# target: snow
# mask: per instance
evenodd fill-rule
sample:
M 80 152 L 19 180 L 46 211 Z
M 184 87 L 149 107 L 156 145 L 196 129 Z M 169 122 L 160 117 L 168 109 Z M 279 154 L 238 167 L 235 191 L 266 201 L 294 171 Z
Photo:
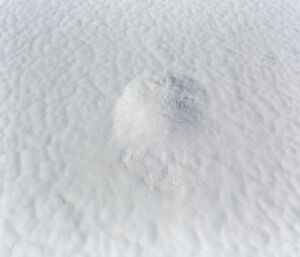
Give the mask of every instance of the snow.
M 205 91 L 189 79 L 185 78 L 182 79 L 172 76 L 155 80 L 137 80 L 132 82 L 127 86 L 123 95 L 117 102 L 114 118 L 114 132 L 120 141 L 128 141 L 133 145 L 136 150 L 140 148 L 166 147 L 168 144 L 173 143 L 175 148 L 179 148 L 183 145 L 181 141 L 187 141 L 188 137 L 194 136 L 196 139 L 198 134 L 204 130 L 204 114 L 207 104 Z M 186 145 L 182 151 L 186 151 L 194 144 Z
M 119 257 L 248 256 L 275 257 L 298 256 L 300 251 L 300 69 L 300 5 L 299 1 L 243 0 L 178 1 L 80 0 L 0 0 L 0 257 L 92 257 L 96 256 Z

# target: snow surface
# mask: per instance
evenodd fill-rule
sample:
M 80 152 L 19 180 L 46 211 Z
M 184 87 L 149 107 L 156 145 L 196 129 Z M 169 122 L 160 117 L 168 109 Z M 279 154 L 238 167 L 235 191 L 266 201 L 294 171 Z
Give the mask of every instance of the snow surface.
M 297 257 L 300 252 L 300 2 L 283 0 L 147 0 L 143 1 L 123 0 L 0 0 L 0 257 L 228 257 Z

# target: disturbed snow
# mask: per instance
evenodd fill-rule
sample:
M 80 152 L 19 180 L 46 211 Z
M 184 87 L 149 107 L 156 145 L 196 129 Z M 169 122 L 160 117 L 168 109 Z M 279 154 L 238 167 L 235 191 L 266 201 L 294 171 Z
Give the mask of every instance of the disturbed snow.
M 188 1 L 169 1 L 157 0 L 140 2 L 107 0 L 72 1 L 44 0 L 30 1 L 0 0 L 0 257 L 92 257 L 96 256 L 135 257 L 185 257 L 250 256 L 273 257 L 299 256 L 300 248 L 300 34 L 300 5 L 297 1 L 271 0 L 238 1 L 234 0 Z

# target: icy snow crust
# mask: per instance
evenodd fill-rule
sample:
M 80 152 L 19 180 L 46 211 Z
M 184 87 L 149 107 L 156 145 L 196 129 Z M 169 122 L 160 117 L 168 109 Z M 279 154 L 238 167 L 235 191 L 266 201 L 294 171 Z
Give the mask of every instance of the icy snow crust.
M 149 1 L 109 0 L 38 0 L 34 1 L 0 0 L 0 257 L 236 257 L 298 257 L 300 252 L 300 32 L 300 1 L 271 0 Z

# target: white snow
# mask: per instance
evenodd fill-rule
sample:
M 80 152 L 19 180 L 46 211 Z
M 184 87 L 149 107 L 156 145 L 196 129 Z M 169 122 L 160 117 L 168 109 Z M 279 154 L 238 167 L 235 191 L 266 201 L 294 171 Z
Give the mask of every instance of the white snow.
M 298 257 L 300 251 L 300 2 L 280 0 L 203 0 L 195 1 L 67 0 L 0 0 L 0 257 L 187 257 L 251 257 Z
M 192 141 L 197 139 L 204 131 L 206 126 L 210 125 L 207 121 L 207 117 L 206 109 L 208 109 L 208 104 L 206 91 L 189 78 L 180 78 L 170 75 L 157 80 L 145 79 L 137 79 L 132 82 L 125 88 L 125 92 L 117 102 L 115 109 L 114 120 L 114 132 L 119 141 L 130 144 L 137 151 L 164 148 L 169 147 L 171 143 L 173 148 L 182 148 L 181 151 L 187 151 L 195 145 Z

